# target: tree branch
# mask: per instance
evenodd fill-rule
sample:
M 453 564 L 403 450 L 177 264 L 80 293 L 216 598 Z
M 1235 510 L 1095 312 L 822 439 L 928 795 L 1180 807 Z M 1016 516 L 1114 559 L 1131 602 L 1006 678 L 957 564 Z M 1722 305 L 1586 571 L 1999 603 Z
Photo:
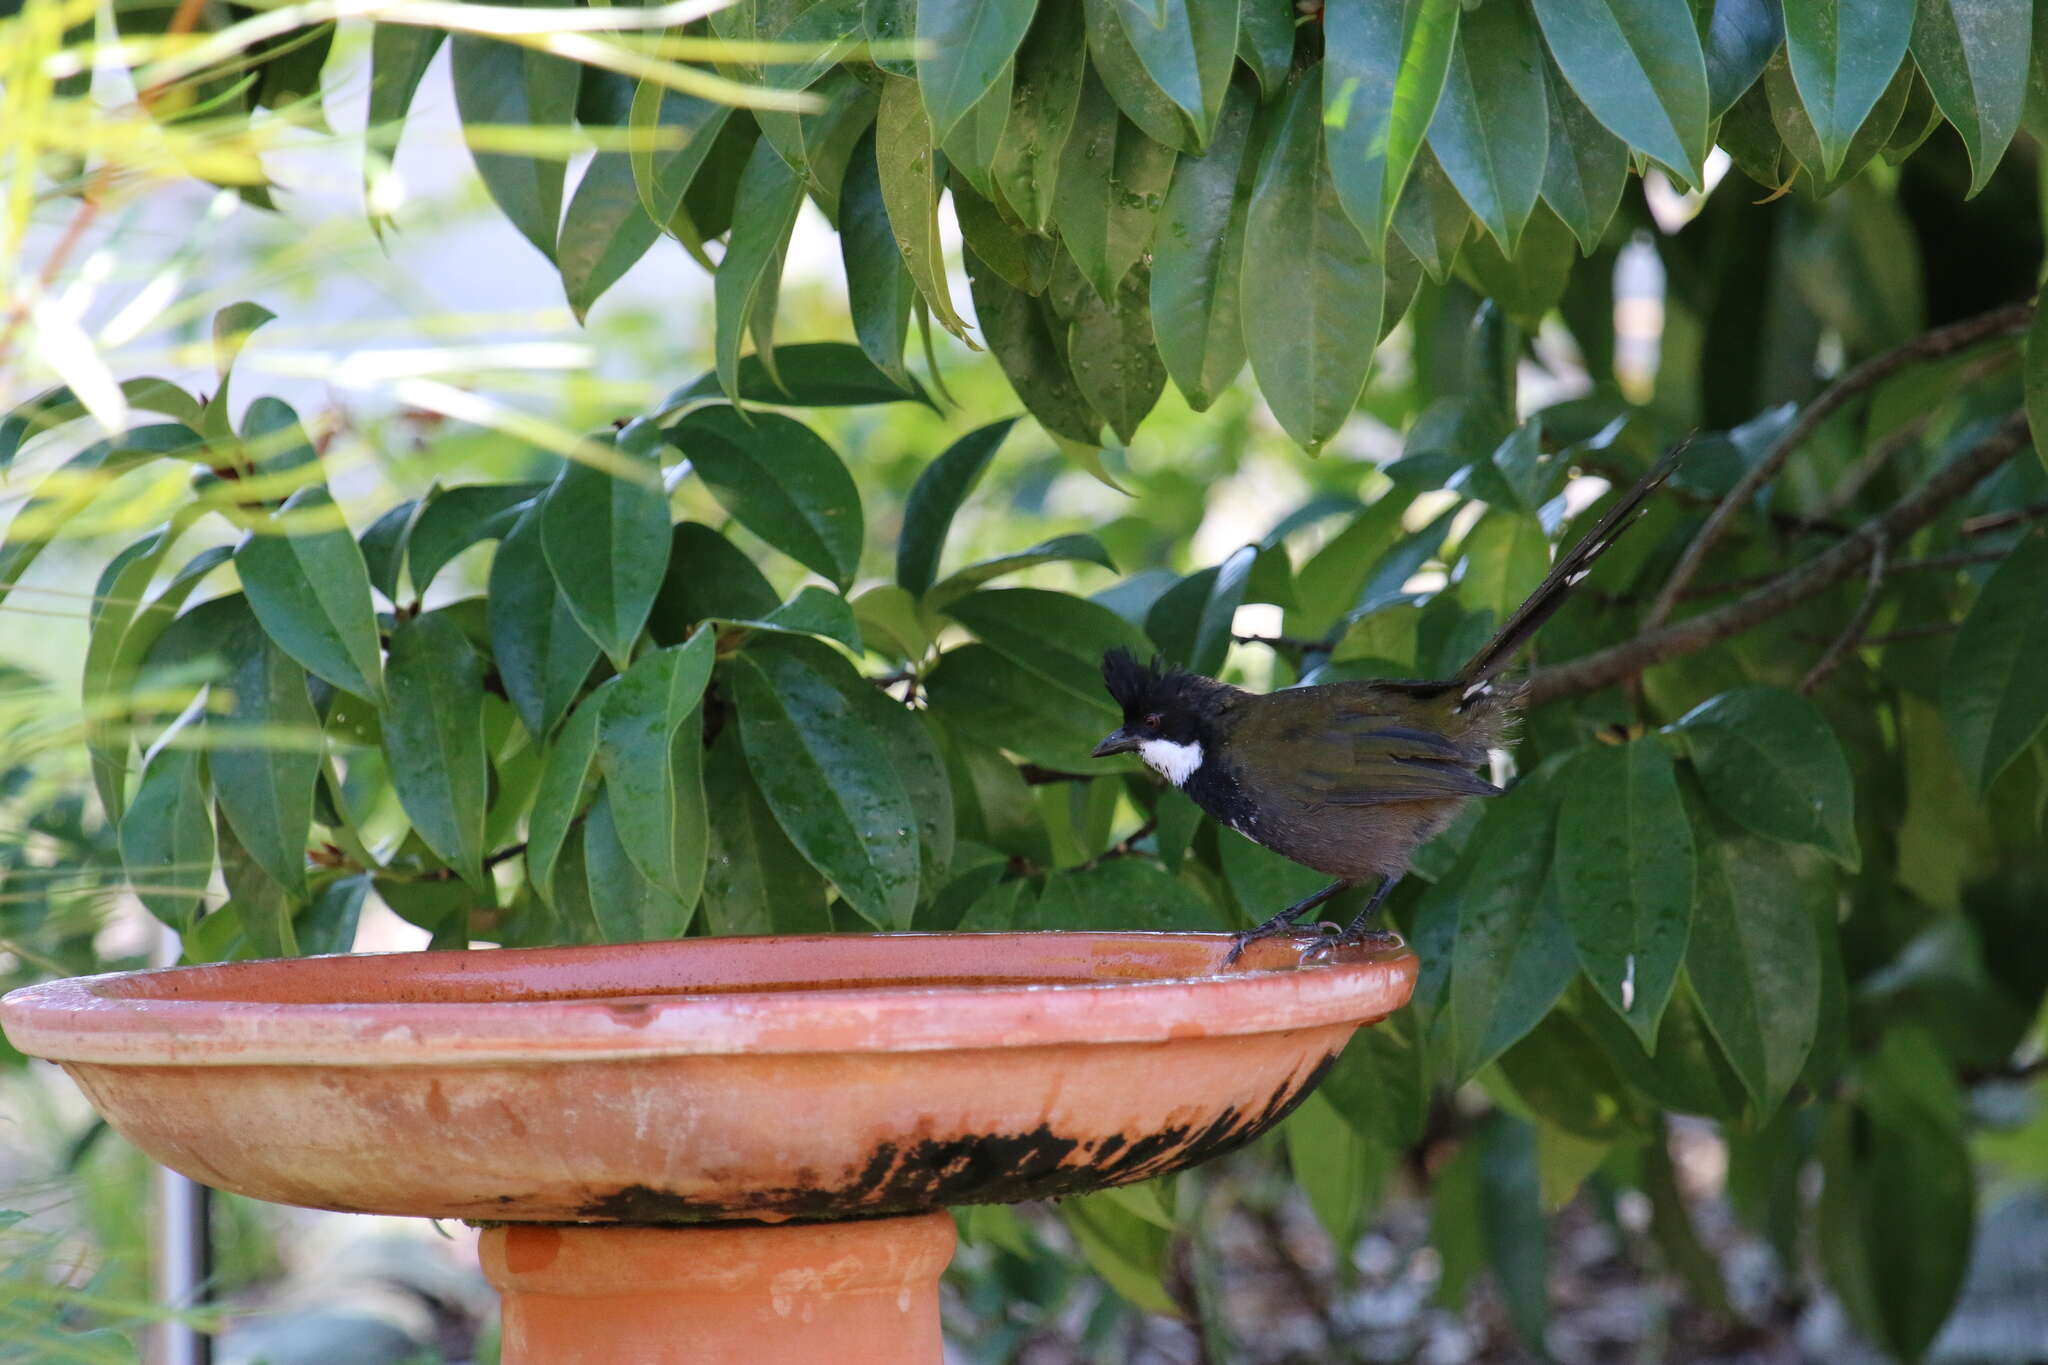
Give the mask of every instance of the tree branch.
M 1798 686 L 1801 695 L 1811 696 L 1863 637 L 1877 608 L 1882 589 L 1887 563 L 1886 542 L 1881 538 L 1876 541 L 1869 561 L 1867 585 L 1863 598 L 1850 620 Z
M 1764 622 L 1865 568 L 1880 543 L 1900 545 L 2029 443 L 2029 427 L 2023 414 L 2014 413 L 1980 444 L 1951 462 L 1888 511 L 1866 523 L 1849 538 L 1733 602 L 1590 655 L 1532 672 L 1523 695 L 1528 705 L 1593 691 L 1634 676 L 1665 660 L 1698 651 Z
M 1943 358 L 1990 339 L 2010 335 L 2027 327 L 2032 319 L 2035 306 L 2030 302 L 2008 306 L 1925 333 L 1852 369 L 1806 405 L 1790 428 L 1720 501 L 1687 546 L 1670 578 L 1652 604 L 1644 625 L 1652 631 L 1666 622 L 1684 592 L 1699 572 L 1709 551 L 1763 485 L 1775 478 L 1791 454 L 1832 414 L 1904 366 L 1917 362 Z

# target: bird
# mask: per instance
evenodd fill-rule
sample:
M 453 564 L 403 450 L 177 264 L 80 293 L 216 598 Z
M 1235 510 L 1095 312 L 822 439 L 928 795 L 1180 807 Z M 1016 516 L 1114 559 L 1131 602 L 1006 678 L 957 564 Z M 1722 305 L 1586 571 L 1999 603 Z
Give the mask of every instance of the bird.
M 1261 695 L 1154 659 L 1143 664 L 1126 648 L 1111 649 L 1102 657 L 1102 680 L 1122 714 L 1122 725 L 1094 747 L 1093 758 L 1133 753 L 1214 819 L 1254 842 L 1336 880 L 1235 937 L 1225 967 L 1254 942 L 1289 932 L 1298 920 L 1345 889 L 1376 878 L 1378 884 L 1364 909 L 1342 933 L 1310 945 L 1309 956 L 1372 937 L 1367 925 L 1405 874 L 1413 851 L 1450 825 L 1468 801 L 1504 791 L 1483 774 L 1518 716 L 1525 684 L 1501 675 L 1521 649 L 1556 612 L 1598 559 L 1645 510 L 1649 495 L 1668 478 L 1684 452 L 1682 443 L 1642 476 L 1552 568 L 1494 635 L 1451 678 L 1435 681 L 1364 680 L 1292 687 Z

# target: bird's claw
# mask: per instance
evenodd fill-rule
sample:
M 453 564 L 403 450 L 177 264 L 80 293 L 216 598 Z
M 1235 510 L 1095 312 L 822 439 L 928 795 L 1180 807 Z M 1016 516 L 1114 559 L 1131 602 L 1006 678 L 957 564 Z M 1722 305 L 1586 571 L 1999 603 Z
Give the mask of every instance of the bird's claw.
M 1277 916 L 1251 929 L 1239 932 L 1233 936 L 1232 946 L 1219 965 L 1219 970 L 1233 966 L 1252 943 L 1286 934 L 1299 932 L 1297 926 L 1283 916 Z
M 1316 926 L 1323 936 L 1304 949 L 1300 959 L 1301 966 L 1327 961 L 1341 948 L 1356 946 L 1371 942 L 1396 941 L 1399 936 L 1388 931 L 1355 927 L 1346 930 L 1331 922 L 1326 921 Z

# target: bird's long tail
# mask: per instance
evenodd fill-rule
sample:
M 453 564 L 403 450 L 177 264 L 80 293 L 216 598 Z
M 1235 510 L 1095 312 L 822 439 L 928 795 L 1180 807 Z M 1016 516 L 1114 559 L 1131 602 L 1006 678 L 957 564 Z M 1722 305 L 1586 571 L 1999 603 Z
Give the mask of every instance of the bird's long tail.
M 1606 551 L 1639 516 L 1649 495 L 1672 474 L 1689 443 L 1689 439 L 1669 451 L 1614 504 L 1576 545 L 1558 558 L 1551 570 L 1497 632 L 1458 673 L 1457 680 L 1468 697 L 1502 669 L 1561 606 L 1598 557 Z

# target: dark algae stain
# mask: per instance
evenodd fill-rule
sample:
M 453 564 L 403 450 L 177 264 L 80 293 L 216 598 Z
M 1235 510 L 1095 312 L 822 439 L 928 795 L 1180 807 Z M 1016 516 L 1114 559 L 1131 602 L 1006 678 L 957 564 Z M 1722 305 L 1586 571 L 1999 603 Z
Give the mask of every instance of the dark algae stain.
M 954 1205 L 1016 1202 L 1062 1196 L 1135 1181 L 1197 1165 L 1244 1146 L 1283 1120 L 1316 1088 L 1336 1060 L 1332 1052 L 1303 1075 L 1287 1079 L 1258 1107 L 1227 1107 L 1205 1122 L 1181 1124 L 1138 1136 L 1113 1133 L 1088 1142 L 1059 1134 L 1046 1123 L 1026 1132 L 981 1134 L 880 1143 L 861 1167 L 838 1185 L 824 1185 L 813 1170 L 801 1172 L 799 1185 L 757 1193 L 742 1202 L 695 1198 L 641 1184 L 629 1185 L 579 1207 L 579 1216 L 590 1220 L 642 1224 L 694 1223 L 719 1218 L 828 1219 L 913 1212 Z

